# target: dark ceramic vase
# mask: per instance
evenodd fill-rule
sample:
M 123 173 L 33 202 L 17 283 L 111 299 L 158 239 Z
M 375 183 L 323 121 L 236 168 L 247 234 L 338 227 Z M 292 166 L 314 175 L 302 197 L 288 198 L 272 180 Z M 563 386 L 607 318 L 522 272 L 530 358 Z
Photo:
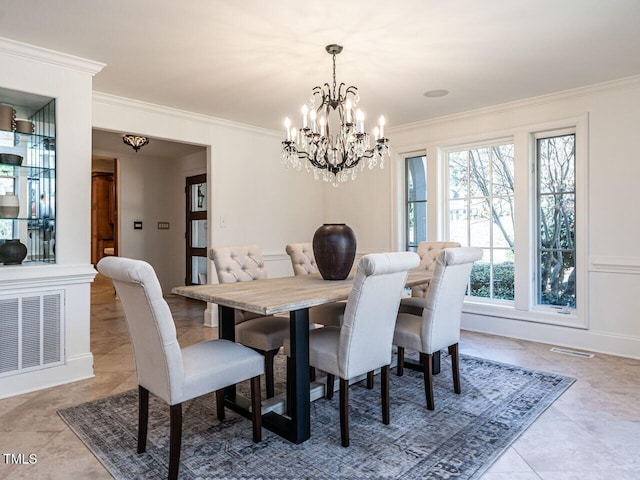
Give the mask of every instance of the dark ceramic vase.
M 5 241 L 0 247 L 0 260 L 6 265 L 14 265 L 21 264 L 27 254 L 27 247 L 18 240 L 20 239 L 11 239 Z
M 356 237 L 354 232 L 350 227 L 345 224 L 323 224 L 315 233 L 313 239 L 313 251 L 317 266 L 320 273 L 325 280 L 343 280 L 348 276 L 354 261 L 356 252 Z

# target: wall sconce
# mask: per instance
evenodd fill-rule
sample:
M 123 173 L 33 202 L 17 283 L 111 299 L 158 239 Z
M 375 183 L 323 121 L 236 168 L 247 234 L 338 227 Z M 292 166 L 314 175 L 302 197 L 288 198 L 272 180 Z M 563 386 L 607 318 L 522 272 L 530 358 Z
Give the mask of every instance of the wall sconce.
M 149 144 L 149 139 L 148 137 L 129 134 L 125 134 L 123 137 L 123 143 L 124 143 L 132 147 L 136 152 L 143 146 Z

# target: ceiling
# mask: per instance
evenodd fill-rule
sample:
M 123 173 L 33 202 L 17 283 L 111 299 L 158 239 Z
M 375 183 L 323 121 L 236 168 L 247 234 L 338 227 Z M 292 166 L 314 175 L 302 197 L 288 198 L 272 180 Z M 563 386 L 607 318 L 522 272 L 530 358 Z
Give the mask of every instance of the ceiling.
M 294 126 L 300 122 L 299 111 L 315 85 L 331 81 L 331 58 L 324 50 L 325 44 L 340 43 L 345 49 L 337 58 L 337 80 L 359 88 L 362 108 L 369 123 L 384 113 L 389 127 L 640 74 L 640 0 L 408 0 L 386 1 L 366 0 L 306 2 L 298 0 L 191 0 L 182 2 L 163 0 L 58 1 L 46 0 L 3 0 L 0 4 L 0 36 L 105 63 L 105 69 L 94 78 L 94 90 L 276 130 L 282 128 L 285 115 L 294 118 Z M 423 93 L 436 89 L 450 90 L 449 96 L 427 99 Z

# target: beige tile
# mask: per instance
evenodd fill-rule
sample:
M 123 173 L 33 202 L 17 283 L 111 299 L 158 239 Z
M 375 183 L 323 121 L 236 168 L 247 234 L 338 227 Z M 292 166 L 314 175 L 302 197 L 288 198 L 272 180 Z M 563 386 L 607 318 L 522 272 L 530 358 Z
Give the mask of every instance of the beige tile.
M 605 471 L 618 465 L 614 453 L 614 449 L 598 436 L 592 434 L 576 423 L 571 421 L 548 421 L 534 423 L 513 445 L 514 449 L 534 471 L 564 471 L 588 473 L 592 471 Z
M 95 480 L 112 479 L 112 477 L 94 456 L 90 454 L 82 442 L 72 432 L 68 430 L 59 434 L 44 446 L 37 448 L 34 452 L 37 456 L 37 463 L 29 465 L 21 465 L 14 469 L 7 478 L 12 480 L 19 479 L 50 479 L 54 480 L 67 479 L 90 479 Z
M 491 467 L 487 472 L 483 478 L 484 478 L 489 474 L 502 475 L 506 474 L 525 473 L 536 474 L 531 468 L 517 452 L 513 448 L 509 448 Z
M 488 472 L 482 476 L 482 480 L 540 480 L 540 478 L 532 469 L 528 472 Z
M 587 472 L 581 471 L 577 472 L 567 471 L 547 471 L 537 472 L 538 478 L 542 480 L 638 480 L 638 471 L 630 470 L 623 468 L 614 467 L 610 470 L 604 471 L 591 471 Z M 483 476 L 482 480 L 486 480 Z
M 604 421 L 633 420 L 640 420 L 640 389 L 598 389 L 582 386 L 579 381 L 555 402 L 554 406 L 572 420 L 577 421 L 599 420 Z

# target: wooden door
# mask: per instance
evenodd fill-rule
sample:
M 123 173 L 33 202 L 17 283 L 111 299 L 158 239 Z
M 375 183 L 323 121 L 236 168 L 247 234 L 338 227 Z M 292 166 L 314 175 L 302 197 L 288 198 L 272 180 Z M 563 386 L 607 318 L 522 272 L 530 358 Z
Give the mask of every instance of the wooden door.
M 91 260 L 94 265 L 106 254 L 116 254 L 115 235 L 115 229 L 117 210 L 114 177 L 114 173 L 98 172 L 92 173 L 92 204 L 91 239 Z

